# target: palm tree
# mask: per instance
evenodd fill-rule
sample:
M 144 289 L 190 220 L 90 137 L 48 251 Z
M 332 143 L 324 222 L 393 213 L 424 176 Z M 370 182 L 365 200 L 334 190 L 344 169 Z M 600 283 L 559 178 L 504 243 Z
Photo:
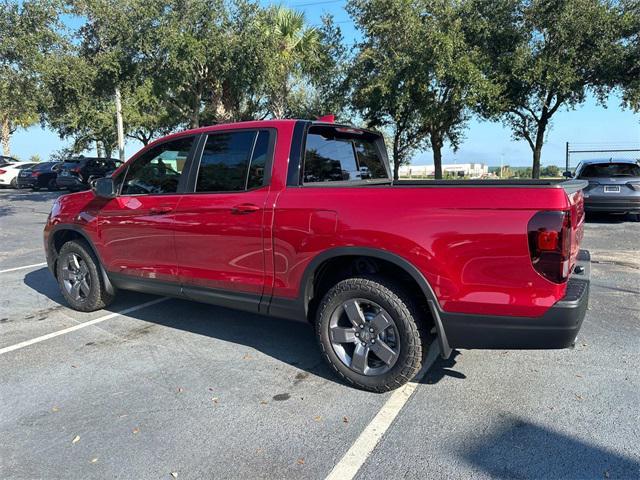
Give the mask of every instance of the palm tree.
M 272 34 L 277 55 L 273 60 L 273 65 L 268 100 L 270 112 L 276 118 L 282 118 L 286 113 L 290 94 L 296 80 L 298 80 L 312 68 L 317 57 L 320 44 L 320 34 L 317 29 L 306 25 L 304 13 L 280 6 L 272 8 L 271 15 L 273 28 Z

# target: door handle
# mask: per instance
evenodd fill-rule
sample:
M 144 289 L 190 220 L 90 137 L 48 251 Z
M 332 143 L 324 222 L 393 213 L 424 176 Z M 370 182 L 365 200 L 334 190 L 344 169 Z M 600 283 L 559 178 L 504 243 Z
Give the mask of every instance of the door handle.
M 255 212 L 261 209 L 260 208 L 260 207 L 256 205 L 247 203 L 248 204 L 241 204 L 235 206 L 231 208 L 232 214 L 241 215 Z
M 169 205 L 161 205 L 159 206 L 150 208 L 150 213 L 155 215 L 168 213 L 172 211 L 174 207 Z

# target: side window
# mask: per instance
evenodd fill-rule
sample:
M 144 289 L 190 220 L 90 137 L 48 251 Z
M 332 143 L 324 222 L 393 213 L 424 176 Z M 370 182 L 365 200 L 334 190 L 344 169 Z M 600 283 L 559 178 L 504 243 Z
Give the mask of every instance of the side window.
M 379 150 L 380 137 L 372 133 L 353 129 L 328 126 L 312 126 L 307 134 L 303 179 L 305 183 L 357 181 L 375 179 L 388 179 L 383 159 Z
M 243 191 L 249 188 L 255 188 L 263 185 L 268 152 L 269 135 L 267 131 L 240 131 L 218 133 L 209 135 L 206 142 L 199 167 L 196 185 L 196 192 L 218 192 Z
M 164 143 L 153 148 L 134 161 L 129 167 L 122 186 L 121 195 L 154 194 L 173 193 L 177 192 L 179 180 L 187 158 L 194 142 L 194 137 L 187 137 Z

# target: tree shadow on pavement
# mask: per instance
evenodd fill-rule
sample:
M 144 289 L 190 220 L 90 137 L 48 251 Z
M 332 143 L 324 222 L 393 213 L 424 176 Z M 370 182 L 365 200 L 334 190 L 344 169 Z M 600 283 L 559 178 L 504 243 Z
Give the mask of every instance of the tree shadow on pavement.
M 599 478 L 640 478 L 640 463 L 635 459 L 623 456 L 590 443 L 584 440 L 537 425 L 518 417 L 502 416 L 502 421 L 494 431 L 473 440 L 470 446 L 468 440 L 463 441 L 465 446 L 460 454 L 466 461 L 480 468 L 494 478 L 594 479 Z
M 172 305 L 178 305 L 179 315 L 173 314 L 167 308 L 163 308 L 160 313 L 155 308 L 144 308 L 127 314 L 128 317 L 221 340 L 251 347 L 273 358 L 336 383 L 344 384 L 322 360 L 321 353 L 316 341 L 314 329 L 305 322 L 297 322 L 254 314 L 181 299 L 173 299 Z M 66 305 L 55 280 L 47 268 L 42 268 L 26 274 L 24 281 L 26 285 L 59 304 Z M 106 309 L 111 312 L 117 312 L 133 304 L 138 304 L 157 297 L 122 290 L 112 305 Z

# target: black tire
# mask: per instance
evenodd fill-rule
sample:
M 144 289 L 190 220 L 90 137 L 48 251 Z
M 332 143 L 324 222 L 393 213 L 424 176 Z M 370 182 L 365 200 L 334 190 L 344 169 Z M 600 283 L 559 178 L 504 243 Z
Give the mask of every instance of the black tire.
M 318 308 L 316 318 L 316 331 L 323 356 L 340 377 L 359 388 L 380 393 L 396 389 L 411 380 L 422 367 L 426 356 L 428 335 L 424 316 L 417 302 L 393 281 L 380 276 L 361 276 L 340 281 L 325 294 Z M 395 324 L 393 327 L 399 339 L 395 362 L 389 369 L 378 374 L 360 374 L 341 359 L 331 339 L 332 335 L 330 331 L 337 315 L 342 315 L 342 309 L 349 300 L 364 303 L 371 302 L 382 308 L 392 319 Z M 355 349 L 360 348 L 357 344 L 366 345 L 361 341 L 365 333 L 371 343 L 371 335 L 381 343 L 377 333 L 368 334 L 366 326 L 354 343 L 352 358 L 355 358 Z M 370 359 L 371 350 L 367 350 L 366 359 Z M 367 348 L 375 346 L 366 342 Z M 374 362 L 379 357 L 373 355 Z M 358 327 L 352 327 L 357 333 Z M 371 360 L 365 360 L 366 365 Z
M 47 190 L 50 191 L 58 191 L 59 189 L 59 187 L 58 187 L 55 179 L 50 179 L 47 185 Z
M 85 312 L 89 312 L 102 309 L 109 305 L 114 299 L 115 295 L 109 294 L 106 290 L 100 270 L 100 264 L 95 254 L 85 240 L 73 240 L 64 244 L 60 250 L 56 265 L 56 275 L 61 292 L 68 303 L 74 310 Z M 77 298 L 70 292 L 65 284 L 65 269 L 73 255 L 83 261 L 86 266 L 86 276 L 89 280 L 88 285 L 88 293 L 82 298 Z
M 17 182 L 17 178 L 13 178 L 10 183 L 10 187 L 14 189 L 17 189 L 18 187 Z

